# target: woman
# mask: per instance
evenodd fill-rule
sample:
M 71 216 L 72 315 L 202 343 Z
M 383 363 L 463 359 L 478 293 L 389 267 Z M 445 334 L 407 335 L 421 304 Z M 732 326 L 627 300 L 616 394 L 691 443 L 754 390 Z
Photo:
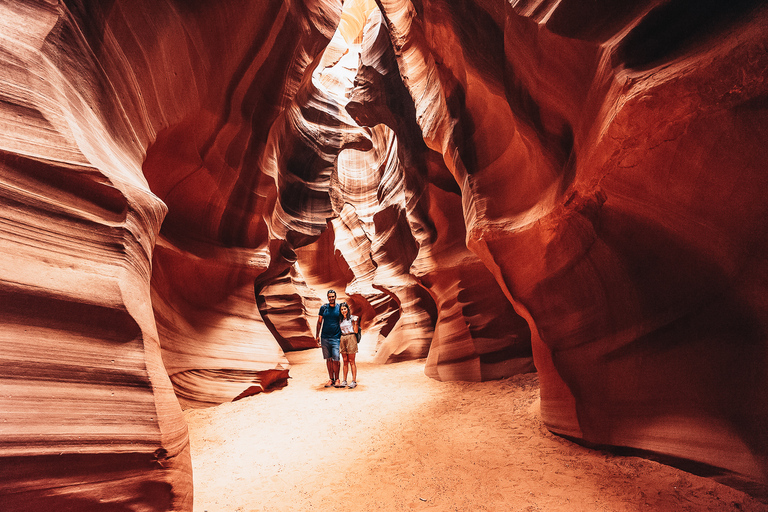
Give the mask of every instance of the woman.
M 355 358 L 358 351 L 357 334 L 359 330 L 359 317 L 353 316 L 347 303 L 340 304 L 340 323 L 341 333 L 340 350 L 343 360 L 343 371 L 344 379 L 340 387 L 346 387 L 353 390 L 357 385 L 356 381 L 357 373 Z M 351 383 L 347 384 L 347 377 L 350 365 L 352 373 L 352 379 Z

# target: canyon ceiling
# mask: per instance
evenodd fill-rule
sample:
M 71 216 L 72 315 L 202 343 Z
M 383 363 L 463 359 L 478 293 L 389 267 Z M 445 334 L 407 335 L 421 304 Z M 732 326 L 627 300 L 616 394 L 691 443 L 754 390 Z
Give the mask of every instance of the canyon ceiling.
M 181 408 L 214 405 L 285 385 L 291 369 L 284 352 L 314 346 L 314 316 L 328 288 L 335 288 L 365 320 L 361 358 L 383 363 L 426 358 L 425 373 L 435 379 L 480 381 L 539 371 L 542 421 L 552 431 L 590 445 L 622 446 L 708 468 L 744 488 L 768 487 L 768 51 L 768 11 L 764 2 L 745 0 L 474 0 L 291 0 L 4 0 L 0 2 L 0 415 L 0 502 L 5 510 L 192 510 L 190 450 Z

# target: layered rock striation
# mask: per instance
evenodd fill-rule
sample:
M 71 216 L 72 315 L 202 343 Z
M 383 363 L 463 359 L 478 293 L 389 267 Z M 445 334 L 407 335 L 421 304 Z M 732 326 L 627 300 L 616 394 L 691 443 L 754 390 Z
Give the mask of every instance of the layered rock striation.
M 470 3 L 381 1 L 403 80 L 412 95 L 425 142 L 441 154 L 461 189 L 468 247 L 479 256 L 531 329 L 535 363 L 542 380 L 542 417 L 551 430 L 594 445 L 619 445 L 697 461 L 766 485 L 766 442 L 760 426 L 766 420 L 766 318 L 763 306 L 765 256 L 761 237 L 767 205 L 760 192 L 765 175 L 766 11 L 757 1 L 728 5 L 673 2 L 594 7 L 581 2 Z
M 290 369 L 284 352 L 314 347 L 315 312 L 331 287 L 363 318 L 362 358 L 382 363 L 424 357 L 427 374 L 437 379 L 488 380 L 534 370 L 540 372 L 542 418 L 550 430 L 591 445 L 621 446 L 696 464 L 758 494 L 768 488 L 768 452 L 763 425 L 768 421 L 766 223 L 768 12 L 759 1 L 528 2 L 374 0 L 265 2 L 27 0 L 0 3 L 0 195 L 3 213 L 0 225 L 0 380 L 0 502 L 5 510 L 191 510 L 192 494 L 188 442 L 180 408 L 217 404 L 285 385 Z

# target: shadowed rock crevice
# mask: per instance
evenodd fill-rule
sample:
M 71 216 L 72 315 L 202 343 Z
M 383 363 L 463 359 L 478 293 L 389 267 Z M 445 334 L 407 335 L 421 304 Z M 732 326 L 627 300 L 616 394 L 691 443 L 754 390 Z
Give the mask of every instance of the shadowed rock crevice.
M 696 43 L 714 37 L 723 31 L 733 29 L 738 20 L 750 15 L 762 3 L 756 0 L 736 0 L 725 3 L 714 0 L 693 1 L 689 0 L 672 0 L 652 8 L 623 40 L 618 50 L 618 61 L 630 68 L 646 68 L 652 65 L 658 65 L 682 55 Z

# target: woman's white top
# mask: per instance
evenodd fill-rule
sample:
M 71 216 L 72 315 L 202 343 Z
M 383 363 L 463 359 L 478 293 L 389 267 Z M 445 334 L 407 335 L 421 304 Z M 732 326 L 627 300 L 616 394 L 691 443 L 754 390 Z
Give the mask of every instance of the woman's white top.
M 359 317 L 351 315 L 349 319 L 344 319 L 340 321 L 340 326 L 342 335 L 347 334 L 354 334 L 354 330 L 353 323 L 357 321 Z

